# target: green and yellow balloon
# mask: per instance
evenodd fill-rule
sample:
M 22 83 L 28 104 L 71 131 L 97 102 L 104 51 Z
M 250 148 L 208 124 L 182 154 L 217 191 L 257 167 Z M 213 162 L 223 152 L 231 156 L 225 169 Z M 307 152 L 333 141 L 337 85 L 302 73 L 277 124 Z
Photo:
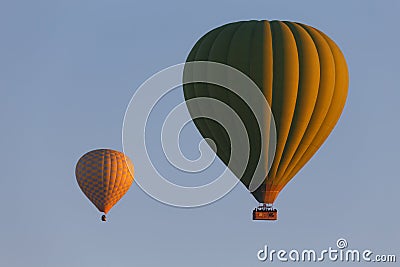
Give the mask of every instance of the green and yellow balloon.
M 322 145 L 335 126 L 343 110 L 347 95 L 349 78 L 345 58 L 337 45 L 324 33 L 312 27 L 299 23 L 284 21 L 265 21 L 244 21 L 227 24 L 210 31 L 198 40 L 187 57 L 187 62 L 200 61 L 210 61 L 225 64 L 237 69 L 252 79 L 262 92 L 271 108 L 276 127 L 276 150 L 272 165 L 261 186 L 251 193 L 259 203 L 274 203 L 279 193 L 284 187 L 310 159 Z M 236 111 L 249 130 L 254 122 L 254 117 L 242 108 L 243 103 L 230 91 L 219 86 L 202 83 L 184 84 L 183 91 L 186 100 L 198 97 L 210 97 L 226 103 Z M 230 154 L 230 141 L 225 131 L 221 131 L 220 125 L 206 118 L 195 118 L 194 123 L 204 138 L 211 138 L 217 146 L 217 156 L 228 165 Z M 260 133 L 250 133 L 250 160 L 244 173 L 239 179 L 249 188 L 249 177 L 252 177 L 260 156 L 261 144 Z M 189 113 L 193 114 L 195 109 L 200 110 L 209 108 L 205 106 L 193 106 L 188 104 Z

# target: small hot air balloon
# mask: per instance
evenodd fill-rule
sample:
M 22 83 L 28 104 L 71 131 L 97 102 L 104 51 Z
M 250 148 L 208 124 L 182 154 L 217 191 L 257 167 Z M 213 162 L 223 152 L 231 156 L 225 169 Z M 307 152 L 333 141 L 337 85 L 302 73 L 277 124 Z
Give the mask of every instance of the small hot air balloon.
M 212 30 L 199 39 L 188 55 L 187 62 L 210 61 L 225 64 L 237 69 L 252 79 L 262 92 L 271 108 L 276 127 L 276 150 L 271 167 L 263 183 L 252 194 L 261 206 L 253 211 L 253 219 L 277 219 L 277 214 L 272 205 L 283 188 L 311 158 L 327 138 L 337 122 L 345 105 L 348 88 L 348 71 L 344 56 L 338 47 L 327 35 L 312 27 L 299 23 L 283 21 L 244 21 L 231 23 Z M 250 142 L 250 160 L 244 173 L 239 179 L 248 188 L 260 155 L 261 146 L 260 135 L 256 130 L 254 118 L 248 111 L 238 97 L 228 90 L 219 86 L 205 83 L 196 83 L 183 85 L 185 100 L 200 97 L 213 98 L 225 103 L 235 110 L 248 130 Z M 217 146 L 217 156 L 228 165 L 230 153 L 229 137 L 214 121 L 200 118 L 204 110 L 210 110 L 209 106 L 193 105 L 187 102 L 188 109 L 198 129 L 204 138 L 211 138 Z M 233 161 L 236 155 L 232 155 Z
M 105 213 L 101 216 L 102 221 L 106 221 L 106 215 L 111 208 L 120 200 L 129 189 L 133 181 L 133 165 L 129 158 L 121 152 L 109 149 L 96 149 L 85 154 L 79 159 L 75 170 L 76 178 L 80 188 L 90 201 L 97 207 L 99 211 Z

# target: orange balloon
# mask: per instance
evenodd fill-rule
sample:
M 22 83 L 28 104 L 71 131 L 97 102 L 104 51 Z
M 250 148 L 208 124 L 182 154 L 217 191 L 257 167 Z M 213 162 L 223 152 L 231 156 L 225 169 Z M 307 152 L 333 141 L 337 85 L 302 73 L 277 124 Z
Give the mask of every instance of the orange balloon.
M 77 181 L 82 191 L 93 204 L 97 207 L 99 211 L 107 214 L 110 209 L 122 198 L 129 189 L 133 181 L 133 165 L 129 158 L 121 152 L 109 149 L 97 149 L 89 152 L 82 156 L 77 163 L 75 172 Z

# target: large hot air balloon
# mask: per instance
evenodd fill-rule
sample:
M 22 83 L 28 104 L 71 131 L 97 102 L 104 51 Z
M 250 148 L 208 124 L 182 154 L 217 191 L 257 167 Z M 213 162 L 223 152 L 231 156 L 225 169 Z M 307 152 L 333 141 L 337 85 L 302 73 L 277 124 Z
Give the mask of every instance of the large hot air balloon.
M 188 55 L 187 62 L 202 61 L 210 61 L 225 64 L 237 69 L 252 79 L 262 92 L 271 108 L 276 123 L 276 150 L 271 167 L 262 184 L 252 194 L 262 207 L 253 211 L 253 219 L 277 219 L 276 210 L 271 208 L 279 193 L 284 187 L 309 160 L 324 142 L 338 121 L 345 104 L 348 88 L 348 71 L 344 56 L 336 44 L 324 33 L 312 27 L 299 23 L 283 21 L 265 21 L 244 21 L 227 24 L 212 30 L 199 39 Z M 244 174 L 239 178 L 248 189 L 249 182 L 260 156 L 261 144 L 259 131 L 254 130 L 254 117 L 243 106 L 243 102 L 229 90 L 218 86 L 204 83 L 184 84 L 184 95 L 186 100 L 199 97 L 209 97 L 224 102 L 237 112 L 249 132 L 250 146 L 250 159 Z M 230 143 L 227 133 L 220 129 L 221 126 L 211 120 L 197 117 L 209 107 L 187 103 L 190 115 L 197 114 L 194 123 L 204 138 L 211 138 L 217 146 L 217 155 L 226 165 L 230 156 Z
M 89 152 L 82 156 L 77 163 L 75 172 L 77 181 L 81 189 L 91 202 L 97 207 L 99 211 L 105 213 L 102 216 L 102 221 L 107 220 L 105 214 L 120 200 L 129 189 L 133 181 L 133 163 L 121 152 L 109 149 L 97 149 Z

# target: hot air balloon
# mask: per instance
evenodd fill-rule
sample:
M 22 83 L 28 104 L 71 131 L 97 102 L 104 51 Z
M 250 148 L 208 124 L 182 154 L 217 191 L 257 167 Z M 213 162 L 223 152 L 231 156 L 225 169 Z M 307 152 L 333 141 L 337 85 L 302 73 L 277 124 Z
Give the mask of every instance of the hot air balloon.
M 99 211 L 105 213 L 101 216 L 102 221 L 106 221 L 106 215 L 109 211 L 125 194 L 129 189 L 133 181 L 133 165 L 129 158 L 127 157 L 121 152 L 109 149 L 97 149 L 84 154 L 79 160 L 76 166 L 75 172 L 77 181 L 80 188 L 90 201 L 96 206 Z
M 253 219 L 277 220 L 277 211 L 271 207 L 278 195 L 284 187 L 312 157 L 328 137 L 339 119 L 345 104 L 348 88 L 348 71 L 344 56 L 336 44 L 324 33 L 312 27 L 299 23 L 284 21 L 265 21 L 243 21 L 227 24 L 210 31 L 198 40 L 188 55 L 186 62 L 209 61 L 225 64 L 237 69 L 251 78 L 262 92 L 271 108 L 276 127 L 276 149 L 272 164 L 261 186 L 251 192 L 260 205 L 253 213 Z M 247 111 L 240 99 L 227 89 L 214 85 L 203 83 L 193 83 L 183 85 L 185 100 L 201 97 L 214 98 L 225 103 L 237 112 L 249 132 L 250 146 L 249 162 L 243 175 L 239 179 L 248 188 L 260 155 L 261 145 L 259 131 L 254 130 L 254 116 Z M 230 143 L 228 135 L 220 128 L 221 126 L 211 120 L 199 117 L 203 111 L 210 108 L 205 105 L 192 105 L 187 101 L 188 109 L 192 117 L 196 116 L 194 123 L 204 138 L 211 138 L 217 146 L 217 155 L 227 165 L 230 155 Z M 190 74 L 184 72 L 184 76 Z

